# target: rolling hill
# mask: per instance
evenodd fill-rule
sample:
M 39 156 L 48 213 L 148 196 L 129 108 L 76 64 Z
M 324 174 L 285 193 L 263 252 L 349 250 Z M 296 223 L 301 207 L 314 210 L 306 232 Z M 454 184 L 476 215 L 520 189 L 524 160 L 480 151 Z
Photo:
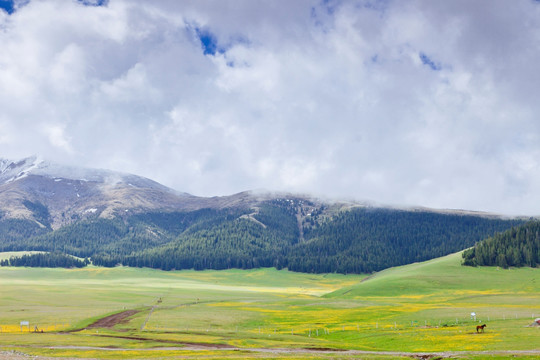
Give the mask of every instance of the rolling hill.
M 537 293 L 535 285 L 540 279 L 540 272 L 534 268 L 514 269 L 506 272 L 496 267 L 473 268 L 461 265 L 462 259 L 462 251 L 427 261 L 415 263 L 386 269 L 373 275 L 354 285 L 339 289 L 324 296 L 331 298 L 346 298 L 350 299 L 381 296 L 388 297 L 398 296 L 411 299 L 421 299 L 423 295 L 447 297 L 452 293 L 456 298 L 467 300 L 467 295 L 484 296 L 488 290 L 495 296 L 505 294 L 516 296 L 521 293 Z

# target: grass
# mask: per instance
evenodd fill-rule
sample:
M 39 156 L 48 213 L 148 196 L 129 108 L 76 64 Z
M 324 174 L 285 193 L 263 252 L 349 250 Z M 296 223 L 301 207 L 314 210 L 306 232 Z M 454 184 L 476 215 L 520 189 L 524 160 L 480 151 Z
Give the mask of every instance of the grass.
M 13 257 L 17 258 L 26 255 L 30 255 L 40 253 L 45 253 L 41 251 L 16 251 L 14 252 L 0 252 L 0 261 L 3 260 L 7 260 Z
M 0 349 L 16 349 L 31 355 L 111 359 L 120 358 L 164 358 L 168 356 L 197 358 L 344 358 L 338 353 L 261 352 L 255 349 L 352 349 L 363 351 L 439 352 L 446 351 L 491 351 L 494 358 L 506 356 L 496 351 L 515 350 L 539 350 L 540 328 L 528 327 L 534 317 L 540 317 L 540 269 L 521 269 L 473 268 L 460 266 L 460 253 L 442 258 L 383 271 L 362 282 L 363 275 L 305 274 L 273 269 L 211 271 L 182 271 L 166 272 L 148 269 L 90 267 L 81 269 L 0 268 Z M 59 330 L 80 329 L 100 318 L 126 309 L 141 309 L 139 313 L 110 329 L 90 329 L 60 334 Z M 399 354 L 347 354 L 347 358 L 379 359 L 400 357 Z M 46 332 L 38 334 L 20 331 L 19 321 L 29 321 L 31 330 L 36 326 Z M 238 351 L 211 348 L 217 345 L 238 347 L 246 350 Z M 475 328 L 480 322 L 488 324 L 484 333 L 477 334 Z M 481 358 L 482 354 L 466 353 L 457 356 L 464 358 Z M 526 359 L 530 354 L 518 353 L 513 355 Z M 469 314 L 476 311 L 476 322 Z

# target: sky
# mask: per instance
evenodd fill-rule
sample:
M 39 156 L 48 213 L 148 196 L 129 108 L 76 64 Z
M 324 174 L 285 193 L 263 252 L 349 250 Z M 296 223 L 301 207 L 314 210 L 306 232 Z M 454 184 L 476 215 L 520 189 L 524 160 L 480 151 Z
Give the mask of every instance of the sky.
M 512 215 L 540 215 L 540 1 L 528 0 L 408 0 L 307 0 L 285 1 L 221 0 L 107 0 L 0 0 L 0 158 L 17 159 L 33 155 L 64 164 L 116 170 L 145 176 L 177 190 L 201 196 L 218 196 L 256 189 L 301 193 L 330 198 L 369 201 L 381 204 L 488 211 Z

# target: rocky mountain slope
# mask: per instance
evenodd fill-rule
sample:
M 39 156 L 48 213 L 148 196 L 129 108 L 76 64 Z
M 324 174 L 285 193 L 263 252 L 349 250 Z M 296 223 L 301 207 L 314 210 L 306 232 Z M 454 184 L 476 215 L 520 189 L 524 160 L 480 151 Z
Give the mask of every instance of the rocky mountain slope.
M 368 272 L 440 256 L 467 248 L 486 237 L 523 223 L 523 219 L 506 219 L 498 216 L 473 212 L 373 207 L 357 202 L 324 201 L 307 196 L 248 192 L 227 196 L 205 198 L 175 191 L 144 177 L 110 171 L 61 166 L 32 157 L 20 161 L 0 160 L 0 251 L 33 250 L 50 251 L 90 258 L 96 264 L 111 266 L 118 264 L 166 269 L 249 268 L 264 266 L 287 267 L 293 270 L 311 272 Z
M 63 166 L 45 161 L 35 157 L 31 157 L 17 161 L 0 159 L 0 214 L 4 218 L 32 219 L 39 222 L 31 208 L 42 205 L 48 210 L 49 216 L 48 222 L 52 229 L 57 229 L 64 225 L 90 217 L 112 218 L 118 216 L 124 216 L 128 213 L 138 213 L 157 210 L 166 211 L 191 211 L 203 208 L 249 207 L 268 197 L 268 195 L 258 195 L 248 192 L 222 197 L 203 198 L 176 191 L 144 177 L 112 171 Z M 39 223 L 43 226 L 49 225 Z

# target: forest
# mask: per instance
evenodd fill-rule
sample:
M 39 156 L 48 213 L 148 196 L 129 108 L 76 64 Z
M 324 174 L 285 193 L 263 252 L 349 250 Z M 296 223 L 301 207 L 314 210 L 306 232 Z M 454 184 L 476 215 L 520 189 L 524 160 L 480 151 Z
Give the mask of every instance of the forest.
M 331 212 L 323 207 L 316 208 L 311 204 L 296 200 L 275 199 L 264 202 L 256 208 L 205 209 L 187 212 L 152 212 L 114 218 L 96 217 L 78 221 L 53 231 L 48 227 L 41 227 L 29 220 L 0 219 L 0 251 L 41 251 L 65 254 L 90 259 L 94 265 L 111 266 L 122 265 L 170 270 L 175 269 L 215 269 L 273 267 L 312 273 L 336 272 L 341 273 L 369 273 L 391 267 L 434 258 L 471 247 L 481 240 L 522 224 L 523 220 L 512 220 L 469 215 L 363 207 Z M 42 214 L 46 211 L 34 205 Z
M 42 253 L 26 254 L 20 257 L 14 257 L 0 261 L 0 266 L 14 266 L 37 267 L 44 267 L 81 268 L 86 266 L 90 263 L 88 259 L 83 260 L 58 252 L 53 252 L 51 253 Z
M 503 268 L 528 266 L 533 267 L 540 265 L 540 221 L 532 221 L 517 227 L 514 227 L 502 233 L 498 233 L 478 243 L 473 247 L 463 252 L 463 264 L 470 266 L 498 266 Z

